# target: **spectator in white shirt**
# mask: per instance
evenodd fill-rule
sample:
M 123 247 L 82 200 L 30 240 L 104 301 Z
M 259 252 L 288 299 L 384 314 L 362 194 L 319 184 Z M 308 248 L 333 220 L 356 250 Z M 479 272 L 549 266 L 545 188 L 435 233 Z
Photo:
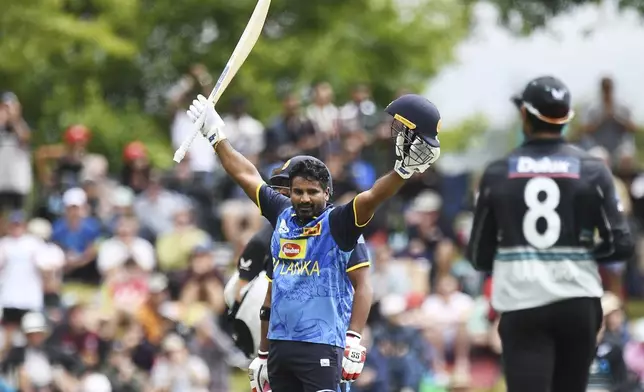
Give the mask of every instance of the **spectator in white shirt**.
M 124 265 L 127 260 L 131 258 L 139 267 L 146 271 L 151 271 L 155 265 L 154 249 L 151 243 L 144 239 L 137 236 L 139 228 L 137 219 L 132 216 L 121 216 L 118 222 L 115 236 L 103 242 L 100 246 L 98 254 L 98 268 L 101 274 L 105 276 L 118 267 Z
M 339 129 L 339 109 L 333 104 L 334 94 L 332 87 L 328 82 L 321 82 L 315 85 L 313 92 L 313 103 L 307 107 L 306 112 L 307 117 L 312 121 L 318 132 L 329 137 L 335 137 Z
M 226 131 L 229 141 L 233 147 L 248 159 L 256 165 L 259 161 L 259 154 L 263 151 L 265 147 L 264 126 L 257 120 L 248 114 L 246 100 L 242 97 L 236 97 L 232 100 L 231 113 L 223 117 L 226 127 Z
M 0 239 L 0 294 L 0 304 L 2 308 L 2 321 L 6 329 L 7 344 L 13 339 L 13 333 L 19 326 L 24 315 L 31 311 L 40 311 L 43 307 L 44 297 L 42 276 L 37 264 L 37 256 L 44 246 L 44 242 L 37 237 L 27 233 L 25 215 L 22 211 L 14 211 L 9 215 L 8 235 Z
M 458 280 L 450 274 L 437 279 L 437 294 L 433 294 L 428 297 L 422 306 L 427 338 L 435 350 L 434 365 L 436 373 L 444 376 L 446 372 L 446 358 L 449 352 L 453 352 L 455 359 L 455 372 L 461 374 L 467 374 L 469 370 L 469 357 L 470 341 L 467 329 L 467 325 L 474 303 L 472 298 L 458 290 Z

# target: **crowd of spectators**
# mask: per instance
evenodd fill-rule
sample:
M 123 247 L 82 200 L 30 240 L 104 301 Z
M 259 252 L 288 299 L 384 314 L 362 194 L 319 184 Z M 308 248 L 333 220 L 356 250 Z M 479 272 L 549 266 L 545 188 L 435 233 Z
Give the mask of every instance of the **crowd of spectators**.
M 31 146 L 31 129 L 23 118 L 18 97 L 5 92 L 0 103 L 0 307 L 3 311 L 0 332 L 0 391 L 67 391 L 237 392 L 233 377 L 250 362 L 233 346 L 222 291 L 244 246 L 263 222 L 257 208 L 224 174 L 206 140 L 197 139 L 186 158 L 166 172 L 151 166 L 144 141 L 133 140 L 123 148 L 120 171 L 112 170 L 106 158 L 87 149 L 93 132 L 81 123 L 62 130 L 60 144 Z M 501 346 L 496 329 L 498 317 L 489 304 L 491 283 L 462 257 L 470 233 L 472 201 L 478 173 L 447 175 L 435 168 L 408 181 L 400 193 L 378 212 L 365 233 L 371 253 L 374 303 L 363 339 L 368 349 L 366 368 L 351 390 L 361 392 L 468 390 L 494 387 L 502 377 Z M 337 105 L 331 84 L 320 82 L 311 87 L 310 97 L 292 93 L 282 96 L 282 111 L 264 124 L 257 120 L 244 97 L 234 98 L 224 117 L 230 142 L 266 175 L 293 155 L 313 155 L 325 160 L 333 176 L 334 204 L 347 202 L 393 166 L 393 151 L 388 120 L 372 99 L 368 85 L 355 85 L 348 102 Z M 615 180 L 639 243 L 644 219 L 644 177 L 637 164 L 633 124 L 626 107 L 612 99 L 612 81 L 604 79 L 600 99 L 583 117 L 581 144 L 616 170 Z M 627 328 L 623 301 L 640 295 L 640 252 L 631 260 L 619 260 L 602 270 L 609 293 L 605 299 L 606 331 L 600 341 L 610 340 L 625 358 L 624 378 L 644 377 L 644 323 L 635 321 L 633 329 Z M 195 66 L 168 94 L 171 140 L 176 148 L 193 129 L 184 111 L 196 88 L 208 92 L 213 81 L 204 66 Z M 603 356 L 590 371 L 601 374 Z

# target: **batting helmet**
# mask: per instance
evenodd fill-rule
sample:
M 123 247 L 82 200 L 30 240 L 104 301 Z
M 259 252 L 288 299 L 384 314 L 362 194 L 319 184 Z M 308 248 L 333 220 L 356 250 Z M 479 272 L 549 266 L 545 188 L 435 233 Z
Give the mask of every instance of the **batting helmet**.
M 400 156 L 408 156 L 413 153 L 411 146 L 419 140 L 431 147 L 426 149 L 422 149 L 422 156 L 413 156 L 414 161 L 423 163 L 433 161 L 435 151 L 432 148 L 441 148 L 438 138 L 438 134 L 441 127 L 441 117 L 439 112 L 435 105 L 426 98 L 415 94 L 407 94 L 401 96 L 393 101 L 385 108 L 385 112 L 391 115 L 394 119 L 391 128 L 393 138 L 396 139 L 401 133 L 404 137 L 404 143 L 395 147 L 402 150 Z

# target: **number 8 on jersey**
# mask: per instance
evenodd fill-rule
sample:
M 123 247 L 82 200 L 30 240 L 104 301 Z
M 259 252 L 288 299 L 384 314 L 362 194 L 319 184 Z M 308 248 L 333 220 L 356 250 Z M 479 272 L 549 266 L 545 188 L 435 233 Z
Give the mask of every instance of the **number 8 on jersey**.
M 555 245 L 559 239 L 561 232 L 561 219 L 555 208 L 559 207 L 561 193 L 558 185 L 552 178 L 546 177 L 534 177 L 527 182 L 524 191 L 524 200 L 527 207 L 527 211 L 523 218 L 522 227 L 525 240 L 531 245 L 538 249 L 546 249 Z M 543 234 L 539 232 L 537 225 L 540 218 L 545 220 L 546 228 Z M 539 195 L 543 195 L 541 201 Z

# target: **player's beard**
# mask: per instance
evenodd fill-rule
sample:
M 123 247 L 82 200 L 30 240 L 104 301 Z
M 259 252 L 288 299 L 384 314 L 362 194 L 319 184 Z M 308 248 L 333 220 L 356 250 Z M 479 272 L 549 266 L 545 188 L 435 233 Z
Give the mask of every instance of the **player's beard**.
M 313 219 L 313 217 L 317 215 L 321 209 L 321 208 L 313 203 L 301 203 L 295 206 L 295 211 L 298 218 L 303 221 L 308 221 Z

